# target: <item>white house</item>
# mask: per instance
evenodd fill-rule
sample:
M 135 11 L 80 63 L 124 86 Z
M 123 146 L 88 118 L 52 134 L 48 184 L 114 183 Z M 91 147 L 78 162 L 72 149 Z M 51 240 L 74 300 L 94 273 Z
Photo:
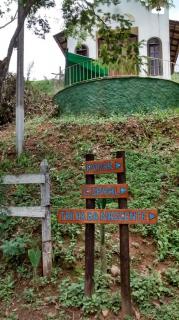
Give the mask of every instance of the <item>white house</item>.
M 165 79 L 170 79 L 174 70 L 179 50 L 179 21 L 169 20 L 169 8 L 162 8 L 159 10 L 151 9 L 134 0 L 122 0 L 118 6 L 111 5 L 110 7 L 104 6 L 102 8 L 103 12 L 109 12 L 109 8 L 111 12 L 117 13 L 116 8 L 120 14 L 126 15 L 125 16 L 132 21 L 131 37 L 137 41 L 144 41 L 144 45 L 140 49 L 139 56 L 147 57 L 148 65 L 148 69 L 147 76 L 158 77 Z M 96 30 L 94 33 L 94 38 L 88 37 L 80 49 L 77 46 L 77 39 L 70 37 L 66 39 L 63 32 L 56 35 L 54 37 L 63 52 L 67 52 L 85 56 L 94 59 L 98 58 L 100 43 Z M 141 70 L 139 75 L 146 76 L 146 70 Z M 114 30 L 116 26 L 114 22 L 113 26 Z

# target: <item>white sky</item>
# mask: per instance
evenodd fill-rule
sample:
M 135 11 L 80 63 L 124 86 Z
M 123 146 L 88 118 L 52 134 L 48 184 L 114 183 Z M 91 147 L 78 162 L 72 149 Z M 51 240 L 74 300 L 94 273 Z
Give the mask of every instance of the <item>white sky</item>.
M 58 0 L 56 7 L 49 10 L 41 10 L 41 12 L 46 14 L 49 19 L 51 27 L 51 32 L 47 35 L 45 40 L 40 39 L 36 36 L 29 30 L 25 30 L 25 75 L 26 77 L 28 67 L 30 63 L 35 62 L 31 72 L 31 79 L 42 79 L 47 78 L 49 79 L 53 77 L 52 73 L 58 73 L 60 65 L 64 69 L 65 62 L 64 57 L 54 39 L 53 35 L 57 33 L 62 29 L 63 23 L 61 16 L 60 5 L 62 0 Z M 14 30 L 16 22 L 3 29 L 0 30 L 0 59 L 3 59 L 6 55 L 7 50 L 9 42 Z M 179 0 L 174 0 L 175 8 L 170 8 L 170 18 L 175 20 L 179 20 Z M 14 51 L 10 66 L 10 72 L 16 72 L 16 49 Z M 1 18 L 0 23 L 0 27 L 2 23 Z

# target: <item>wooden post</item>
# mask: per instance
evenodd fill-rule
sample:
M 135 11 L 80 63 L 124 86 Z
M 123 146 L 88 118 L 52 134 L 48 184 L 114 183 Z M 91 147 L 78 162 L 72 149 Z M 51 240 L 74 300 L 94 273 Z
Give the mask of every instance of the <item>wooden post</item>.
M 45 209 L 45 216 L 42 220 L 42 255 L 43 271 L 43 275 L 46 276 L 50 276 L 52 268 L 52 252 L 51 231 L 51 224 L 50 203 L 50 181 L 48 169 L 48 164 L 46 160 L 44 160 L 41 164 L 40 169 L 41 167 L 41 173 L 45 175 L 45 183 L 41 184 L 41 206 L 46 208 Z
M 121 284 L 121 288 L 122 310 L 122 318 L 123 320 L 125 316 L 132 316 L 131 290 L 130 287 L 130 266 L 129 245 L 129 226 L 124 224 L 123 225 L 119 225 L 120 233 L 120 262 Z M 120 173 L 117 173 L 117 183 L 121 184 L 122 183 L 126 183 L 126 176 L 125 157 L 125 153 L 124 151 L 120 151 L 116 153 L 116 158 L 123 158 L 124 166 L 124 172 Z M 122 209 L 127 208 L 127 198 L 125 199 L 118 199 L 118 205 L 119 209 Z
M 95 232 L 95 225 L 93 224 L 86 224 L 85 229 L 85 295 L 87 296 L 91 296 L 93 292 L 94 288 L 94 252 Z M 86 208 L 89 209 L 94 209 L 95 207 L 95 199 L 86 199 Z M 87 174 L 86 177 L 86 184 L 95 184 L 95 176 L 92 174 Z M 86 161 L 90 161 L 94 160 L 94 155 L 90 154 L 86 154 Z
M 22 152 L 23 152 L 24 140 L 24 25 L 23 25 L 18 37 L 17 42 L 17 69 L 16 90 L 16 150 L 19 157 Z M 20 24 L 24 9 L 22 4 L 21 2 L 23 1 L 18 0 L 18 24 Z

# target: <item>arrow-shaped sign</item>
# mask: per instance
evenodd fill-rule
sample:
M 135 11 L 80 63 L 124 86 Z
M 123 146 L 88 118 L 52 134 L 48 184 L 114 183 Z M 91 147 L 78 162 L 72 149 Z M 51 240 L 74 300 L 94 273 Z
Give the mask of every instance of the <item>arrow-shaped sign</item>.
M 120 193 L 123 194 L 127 192 L 127 189 L 122 187 L 120 190 Z
M 123 160 L 124 159 L 121 158 L 117 159 L 107 160 L 103 160 L 87 161 L 85 164 L 86 174 L 94 174 L 113 173 L 119 173 L 124 171 Z
M 87 199 L 97 199 L 110 198 L 114 199 L 123 198 L 128 198 L 128 185 L 126 184 L 107 184 L 103 185 L 99 184 L 101 185 L 83 185 L 81 189 L 82 194 L 82 198 Z
M 157 223 L 158 215 L 157 210 L 141 209 L 60 209 L 58 212 L 58 219 L 59 223 L 76 223 L 83 224 L 87 223 L 110 224 L 153 224 Z
M 118 169 L 121 168 L 121 164 L 117 162 L 116 162 L 115 166 L 117 170 Z
M 153 213 L 149 213 L 149 219 L 151 220 L 155 219 L 155 215 Z

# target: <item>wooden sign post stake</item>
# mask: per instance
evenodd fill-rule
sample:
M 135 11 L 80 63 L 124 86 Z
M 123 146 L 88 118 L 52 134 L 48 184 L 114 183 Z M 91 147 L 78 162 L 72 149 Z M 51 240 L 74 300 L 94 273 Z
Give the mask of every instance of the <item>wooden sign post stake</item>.
M 121 288 L 122 310 L 122 317 L 127 316 L 127 315 L 132 316 L 131 290 L 130 287 L 130 266 L 129 245 L 129 226 L 126 224 L 121 224 L 119 225 L 120 235 L 120 262 L 121 284 Z M 120 173 L 117 173 L 117 180 L 118 184 L 125 183 L 126 183 L 126 178 L 125 157 L 125 153 L 124 151 L 120 151 L 116 153 L 116 158 L 121 158 L 123 159 L 124 171 Z M 119 209 L 123 209 L 127 208 L 127 198 L 125 199 L 118 199 L 118 205 Z
M 52 249 L 51 228 L 51 222 L 50 201 L 50 181 L 48 164 L 46 160 L 44 160 L 41 164 L 41 173 L 44 174 L 45 178 L 45 183 L 41 185 L 41 206 L 46 208 L 45 209 L 45 216 L 42 220 L 42 248 L 43 268 L 43 275 L 46 276 L 50 276 L 52 268 Z
M 91 296 L 93 292 L 94 288 L 94 252 L 95 232 L 95 224 L 91 224 L 87 223 L 85 227 L 85 295 L 87 296 Z M 86 199 L 86 209 L 95 209 L 95 199 Z M 95 184 L 95 178 L 94 174 L 86 174 L 86 184 Z M 95 156 L 91 154 L 87 154 L 86 157 L 86 161 L 93 161 Z
M 157 223 L 158 217 L 158 213 L 156 209 L 127 209 L 128 187 L 126 180 L 125 157 L 125 152 L 121 151 L 116 153 L 116 159 L 110 160 L 100 160 L 94 161 L 94 156 L 91 154 L 86 155 L 86 168 L 85 172 L 86 178 L 86 185 L 82 186 L 81 191 L 81 197 L 86 200 L 86 209 L 60 209 L 58 212 L 58 219 L 59 223 L 74 223 L 85 224 L 85 295 L 90 297 L 92 295 L 94 288 L 94 253 L 95 231 L 95 224 L 119 224 L 120 238 L 120 259 L 121 281 L 122 317 L 123 320 L 127 316 L 132 316 L 132 308 L 130 282 L 130 268 L 129 245 L 129 224 L 153 224 Z M 118 199 L 118 205 L 119 209 L 95 209 L 95 199 L 105 199 L 107 198 L 114 198 Z M 105 174 L 108 173 L 117 173 L 117 184 L 109 184 L 105 185 L 101 184 L 95 184 L 95 174 Z

